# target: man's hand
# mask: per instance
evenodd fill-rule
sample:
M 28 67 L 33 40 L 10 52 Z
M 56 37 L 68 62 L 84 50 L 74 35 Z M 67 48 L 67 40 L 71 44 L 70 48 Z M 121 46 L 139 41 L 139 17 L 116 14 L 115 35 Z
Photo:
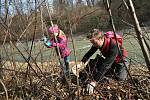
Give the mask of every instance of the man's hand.
M 88 84 L 87 83 L 87 88 L 86 89 L 89 95 L 92 95 L 94 93 L 94 89 L 96 85 L 96 82 L 92 82 Z
M 82 63 L 86 63 L 87 59 L 86 57 L 83 57 L 81 61 Z

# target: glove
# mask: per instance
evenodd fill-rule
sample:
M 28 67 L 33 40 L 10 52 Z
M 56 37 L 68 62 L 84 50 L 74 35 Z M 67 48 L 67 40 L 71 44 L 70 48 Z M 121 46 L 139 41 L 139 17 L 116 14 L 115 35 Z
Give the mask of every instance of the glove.
M 48 47 L 52 46 L 52 44 L 49 40 L 48 42 L 48 38 L 45 36 L 43 36 L 41 40 L 41 42 L 42 40 L 44 44 L 47 48 Z
M 52 43 L 49 41 L 45 42 L 44 41 L 45 46 L 49 47 L 52 46 Z
M 94 89 L 96 85 L 96 82 L 92 82 L 88 84 L 87 83 L 87 88 L 86 89 L 89 95 L 92 95 L 94 93 Z
M 45 36 L 43 36 L 41 40 L 41 41 L 45 42 L 44 43 L 48 41 L 47 37 Z

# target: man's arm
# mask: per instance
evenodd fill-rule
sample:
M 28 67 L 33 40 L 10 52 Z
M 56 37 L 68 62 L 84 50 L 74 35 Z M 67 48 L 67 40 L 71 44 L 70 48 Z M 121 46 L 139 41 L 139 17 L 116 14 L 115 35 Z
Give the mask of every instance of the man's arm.
M 97 50 L 97 48 L 93 46 L 92 46 L 90 50 L 85 54 L 81 61 L 84 63 L 86 63 L 86 62 Z

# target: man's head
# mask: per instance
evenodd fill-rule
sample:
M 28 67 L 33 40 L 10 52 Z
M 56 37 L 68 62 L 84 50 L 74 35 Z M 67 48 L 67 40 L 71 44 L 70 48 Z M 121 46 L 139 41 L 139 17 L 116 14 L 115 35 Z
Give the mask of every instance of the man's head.
M 93 46 L 98 47 L 98 48 L 102 46 L 104 41 L 104 33 L 102 32 L 98 29 L 94 29 L 90 32 L 91 33 L 87 35 L 87 37 L 93 45 Z

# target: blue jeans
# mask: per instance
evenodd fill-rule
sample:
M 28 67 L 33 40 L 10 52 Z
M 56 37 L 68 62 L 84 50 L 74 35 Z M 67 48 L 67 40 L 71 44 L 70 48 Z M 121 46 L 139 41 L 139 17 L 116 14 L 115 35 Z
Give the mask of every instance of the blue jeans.
M 64 56 L 64 61 L 65 63 L 69 63 L 70 61 L 70 56 L 66 56 L 65 58 Z
M 64 56 L 65 68 L 62 69 L 64 69 L 64 73 L 69 72 L 69 68 L 70 56 L 66 56 L 65 58 Z

